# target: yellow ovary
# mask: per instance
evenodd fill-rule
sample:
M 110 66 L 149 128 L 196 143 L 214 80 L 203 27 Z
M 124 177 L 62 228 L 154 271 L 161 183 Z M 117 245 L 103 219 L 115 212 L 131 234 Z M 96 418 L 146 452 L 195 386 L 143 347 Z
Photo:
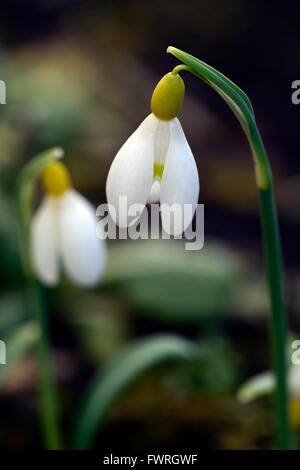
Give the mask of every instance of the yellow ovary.
M 71 179 L 69 173 L 64 164 L 60 162 L 55 162 L 46 166 L 42 172 L 41 178 L 42 182 L 42 186 L 47 194 L 54 197 L 58 197 L 62 195 L 66 190 L 70 188 L 71 184 Z
M 169 121 L 175 118 L 179 113 L 183 103 L 185 88 L 184 83 L 181 77 L 176 73 L 170 72 L 163 77 L 157 85 L 153 93 L 151 101 L 151 109 L 153 114 L 160 120 L 165 121 Z

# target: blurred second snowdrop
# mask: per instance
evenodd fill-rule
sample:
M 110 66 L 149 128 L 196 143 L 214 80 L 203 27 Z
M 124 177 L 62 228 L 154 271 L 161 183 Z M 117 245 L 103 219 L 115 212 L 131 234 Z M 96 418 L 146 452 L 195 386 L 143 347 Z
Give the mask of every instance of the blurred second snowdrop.
M 42 173 L 42 184 L 46 194 L 40 206 L 32 219 L 30 231 L 30 243 L 32 264 L 36 274 L 40 281 L 49 286 L 55 286 L 59 280 L 59 265 L 61 261 L 68 276 L 73 282 L 83 287 L 90 287 L 96 285 L 102 278 L 106 263 L 106 248 L 105 241 L 98 238 L 96 234 L 96 224 L 99 231 L 94 207 L 78 192 L 72 188 L 69 174 L 65 166 L 60 162 L 54 162 L 46 166 Z

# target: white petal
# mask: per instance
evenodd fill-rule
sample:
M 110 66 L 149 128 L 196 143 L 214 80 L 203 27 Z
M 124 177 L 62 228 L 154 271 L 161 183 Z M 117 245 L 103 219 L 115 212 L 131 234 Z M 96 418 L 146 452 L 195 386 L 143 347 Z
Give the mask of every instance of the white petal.
M 147 202 L 151 204 L 151 203 L 155 203 L 160 201 L 160 183 L 157 179 L 152 185 L 150 193 L 148 197 L 148 201 Z
M 170 140 L 170 126 L 169 122 L 163 121 L 158 121 L 154 137 L 154 141 L 155 163 L 158 164 L 164 164 L 167 154 L 169 146 Z
M 31 225 L 30 238 L 30 244 L 32 264 L 37 276 L 41 282 L 49 286 L 54 286 L 58 281 L 58 261 L 57 238 L 57 201 L 54 197 L 46 196 L 41 205 L 33 217 Z
M 65 269 L 71 280 L 81 286 L 86 287 L 93 286 L 99 282 L 104 273 L 106 262 L 106 245 L 104 240 L 100 240 L 96 234 L 96 224 L 99 231 L 99 223 L 97 220 L 94 207 L 82 196 L 76 191 L 72 189 L 65 192 L 59 199 L 59 206 L 60 252 Z
M 262 396 L 270 394 L 273 392 L 276 386 L 276 379 L 272 371 L 267 371 L 259 374 L 247 380 L 239 389 L 237 393 L 237 398 L 240 402 L 245 403 L 251 402 L 253 400 Z
M 188 144 L 181 126 L 179 120 L 176 118 L 169 122 L 170 128 L 170 143 L 165 163 L 165 167 L 161 184 L 161 194 L 160 198 L 162 206 L 161 205 L 162 224 L 165 231 L 170 234 L 178 235 L 190 225 L 195 211 L 198 200 L 199 192 L 199 179 L 196 164 L 190 148 Z M 181 213 L 183 214 L 183 209 L 185 214 L 184 221 L 177 218 L 171 226 L 168 224 L 167 209 L 163 205 L 171 206 L 174 204 L 178 205 Z M 191 205 L 189 211 L 183 208 L 185 204 Z
M 126 206 L 124 196 L 127 197 L 127 206 L 137 203 L 145 205 L 150 192 L 153 179 L 154 155 L 154 136 L 158 121 L 153 114 L 150 114 L 141 124 L 120 149 L 111 165 L 107 179 L 106 188 L 107 199 L 109 204 L 113 205 L 116 211 L 116 217 L 111 213 L 112 218 L 119 226 L 124 227 L 128 226 Z M 124 208 L 119 197 L 123 195 Z

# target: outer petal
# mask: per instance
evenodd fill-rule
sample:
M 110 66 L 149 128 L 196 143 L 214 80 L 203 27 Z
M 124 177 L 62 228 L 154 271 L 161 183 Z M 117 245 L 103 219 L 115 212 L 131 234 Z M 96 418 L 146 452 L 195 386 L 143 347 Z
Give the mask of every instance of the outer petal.
M 174 235 L 178 235 L 190 225 L 195 211 L 199 193 L 199 179 L 196 164 L 190 148 L 188 144 L 181 126 L 179 120 L 176 118 L 169 122 L 170 128 L 170 143 L 165 163 L 164 171 L 161 186 L 161 205 L 162 224 L 165 231 L 170 234 Z M 171 227 L 168 223 L 167 210 L 164 204 L 170 206 L 176 203 L 180 208 L 183 215 L 184 204 L 191 204 L 190 211 L 185 211 L 186 216 L 183 221 L 179 220 L 175 220 Z
M 94 207 L 82 196 L 76 191 L 72 189 L 67 191 L 59 199 L 59 220 L 60 252 L 65 269 L 71 280 L 80 285 L 80 286 L 89 287 L 98 283 L 103 275 L 106 262 L 106 246 L 105 241 L 97 238 L 96 231 L 96 225 L 99 224 L 96 218 Z
M 106 189 L 108 203 L 114 206 L 116 213 L 116 219 L 113 213 L 110 214 L 114 220 L 119 226 L 124 227 L 128 226 L 126 205 L 124 200 L 124 196 L 127 196 L 127 206 L 137 203 L 145 205 L 150 192 L 153 179 L 154 155 L 154 134 L 159 120 L 151 113 L 141 124 L 138 128 L 129 138 L 121 148 L 113 161 L 107 178 Z M 120 202 L 119 197 L 123 195 L 124 208 Z
M 57 199 L 46 195 L 41 205 L 33 217 L 31 225 L 30 240 L 31 257 L 33 266 L 36 273 L 41 282 L 49 286 L 54 286 L 58 281 L 58 260 L 57 237 Z

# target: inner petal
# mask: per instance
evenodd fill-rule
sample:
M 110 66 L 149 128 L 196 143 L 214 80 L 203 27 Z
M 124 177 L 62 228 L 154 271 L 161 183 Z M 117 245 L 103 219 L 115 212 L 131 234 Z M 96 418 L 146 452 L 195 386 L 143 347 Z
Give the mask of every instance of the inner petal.
M 170 131 L 169 122 L 163 121 L 159 121 L 155 132 L 154 139 L 154 161 L 153 176 L 153 180 L 161 180 L 163 175 L 164 167 L 167 154 L 170 142 Z
M 147 202 L 150 204 L 159 202 L 160 200 L 160 181 L 157 179 L 156 178 L 152 185 L 149 197 Z

